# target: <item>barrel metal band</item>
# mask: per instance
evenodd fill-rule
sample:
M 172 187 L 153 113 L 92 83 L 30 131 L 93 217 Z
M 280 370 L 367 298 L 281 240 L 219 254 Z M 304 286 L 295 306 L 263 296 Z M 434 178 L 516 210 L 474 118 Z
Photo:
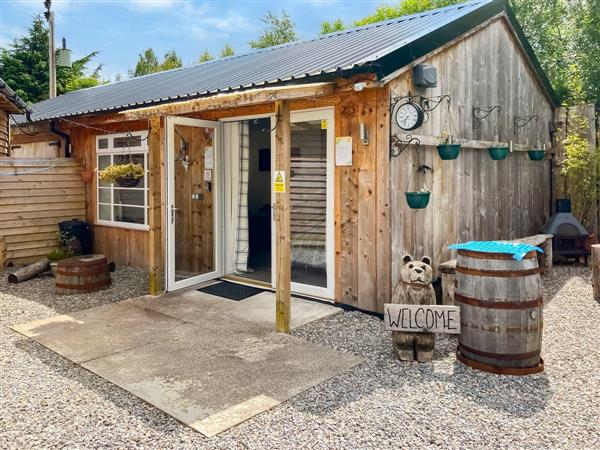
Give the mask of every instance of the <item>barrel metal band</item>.
M 454 297 L 455 301 L 474 306 L 493 309 L 508 309 L 515 310 L 535 308 L 543 305 L 543 298 L 539 297 L 533 300 L 521 301 L 516 301 L 500 299 L 496 301 L 484 300 L 468 297 L 455 292 Z
M 491 373 L 503 375 L 511 375 L 520 376 L 533 374 L 543 372 L 544 370 L 544 362 L 542 358 L 537 366 L 525 368 L 501 367 L 476 361 L 473 360 L 461 354 L 460 350 L 457 349 L 456 355 L 458 360 L 467 365 L 475 369 L 485 371 Z
M 463 350 L 476 355 L 487 358 L 502 360 L 524 360 L 540 356 L 541 352 L 541 349 L 538 349 L 531 352 L 523 353 L 510 354 L 502 353 L 504 354 L 485 352 L 480 350 L 474 349 L 463 344 L 459 343 L 458 346 L 458 350 L 462 352 Z
M 91 276 L 103 274 L 108 274 L 109 273 L 107 267 L 102 267 L 100 270 L 88 272 L 77 272 L 65 271 L 64 268 L 58 268 L 57 273 L 62 275 L 69 276 Z
M 59 288 L 70 289 L 75 290 L 90 289 L 94 289 L 100 287 L 109 285 L 113 282 L 109 279 L 106 279 L 101 281 L 93 283 L 89 283 L 81 284 L 77 285 L 73 284 L 55 283 L 55 286 Z
M 512 254 L 498 253 L 479 252 L 468 250 L 458 250 L 458 255 L 465 256 L 477 259 L 498 260 L 507 260 L 514 261 Z M 537 251 L 531 251 L 526 253 L 523 259 L 533 259 L 537 258 Z
M 457 272 L 469 275 L 491 277 L 518 278 L 538 274 L 541 272 L 540 268 L 538 267 L 530 269 L 526 269 L 517 271 L 499 270 L 491 270 L 477 269 L 469 268 L 461 266 L 457 266 L 456 269 Z

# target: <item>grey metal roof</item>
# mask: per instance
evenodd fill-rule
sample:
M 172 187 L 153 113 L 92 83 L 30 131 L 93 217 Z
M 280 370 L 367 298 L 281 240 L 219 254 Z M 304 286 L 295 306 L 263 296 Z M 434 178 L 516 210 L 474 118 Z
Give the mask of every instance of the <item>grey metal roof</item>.
M 10 103 L 15 106 L 15 111 L 21 112 L 25 112 L 28 107 L 26 103 L 18 96 L 16 94 L 6 83 L 1 77 L 0 79 L 0 94 L 7 98 Z
M 124 110 L 161 103 L 178 101 L 220 93 L 279 84 L 297 84 L 327 79 L 358 72 L 376 72 L 380 78 L 465 32 L 474 26 L 504 10 L 507 4 L 501 0 L 475 0 L 468 2 L 317 37 L 311 40 L 286 44 L 202 64 L 144 76 L 64 94 L 50 100 L 46 100 L 33 105 L 31 119 L 35 121 L 93 113 Z

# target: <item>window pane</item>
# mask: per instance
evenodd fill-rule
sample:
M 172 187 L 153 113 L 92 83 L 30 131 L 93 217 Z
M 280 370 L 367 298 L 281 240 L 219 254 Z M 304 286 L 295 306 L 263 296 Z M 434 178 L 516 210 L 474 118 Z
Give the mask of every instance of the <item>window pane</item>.
M 144 190 L 139 190 L 123 188 L 116 189 L 115 187 L 114 191 L 114 203 L 117 204 L 135 205 L 144 206 Z M 144 186 L 141 183 L 140 186 Z
M 98 139 L 98 149 L 107 149 L 108 147 L 108 138 L 102 138 Z
M 97 168 L 98 172 L 99 172 L 107 167 L 111 164 L 111 156 L 109 155 L 99 155 L 98 158 Z M 106 187 L 110 187 L 111 183 L 104 182 L 99 179 L 98 180 L 99 186 Z
M 110 221 L 111 219 L 111 206 L 107 205 L 99 205 L 99 219 L 102 220 Z
M 144 168 L 145 168 L 144 163 L 144 154 L 130 154 L 114 154 L 114 164 L 128 164 L 131 162 L 135 164 L 138 164 Z
M 138 134 L 136 135 L 134 134 L 133 136 L 117 137 L 113 139 L 113 148 L 139 147 L 141 146 L 141 142 L 142 136 Z
M 101 188 L 99 189 L 98 202 L 101 203 L 111 203 L 111 201 L 110 188 Z
M 132 223 L 141 224 L 143 225 L 145 222 L 145 208 L 137 207 L 115 206 L 114 209 L 115 215 L 114 220 L 116 221 Z

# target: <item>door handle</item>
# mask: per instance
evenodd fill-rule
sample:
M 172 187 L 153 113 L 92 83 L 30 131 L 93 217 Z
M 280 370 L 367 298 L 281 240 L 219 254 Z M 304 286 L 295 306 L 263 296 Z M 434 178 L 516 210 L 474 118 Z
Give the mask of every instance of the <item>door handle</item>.
M 177 208 L 173 206 L 175 205 L 171 205 L 171 224 L 174 224 L 175 215 L 175 211 L 177 211 L 181 208 Z

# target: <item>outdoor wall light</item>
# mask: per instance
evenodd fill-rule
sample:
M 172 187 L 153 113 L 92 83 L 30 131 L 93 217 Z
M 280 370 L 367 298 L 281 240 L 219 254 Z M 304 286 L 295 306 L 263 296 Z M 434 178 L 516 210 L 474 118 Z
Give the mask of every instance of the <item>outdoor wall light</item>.
M 369 132 L 368 128 L 365 124 L 361 122 L 359 125 L 359 135 L 361 142 L 362 140 L 363 145 L 368 145 L 369 143 Z

